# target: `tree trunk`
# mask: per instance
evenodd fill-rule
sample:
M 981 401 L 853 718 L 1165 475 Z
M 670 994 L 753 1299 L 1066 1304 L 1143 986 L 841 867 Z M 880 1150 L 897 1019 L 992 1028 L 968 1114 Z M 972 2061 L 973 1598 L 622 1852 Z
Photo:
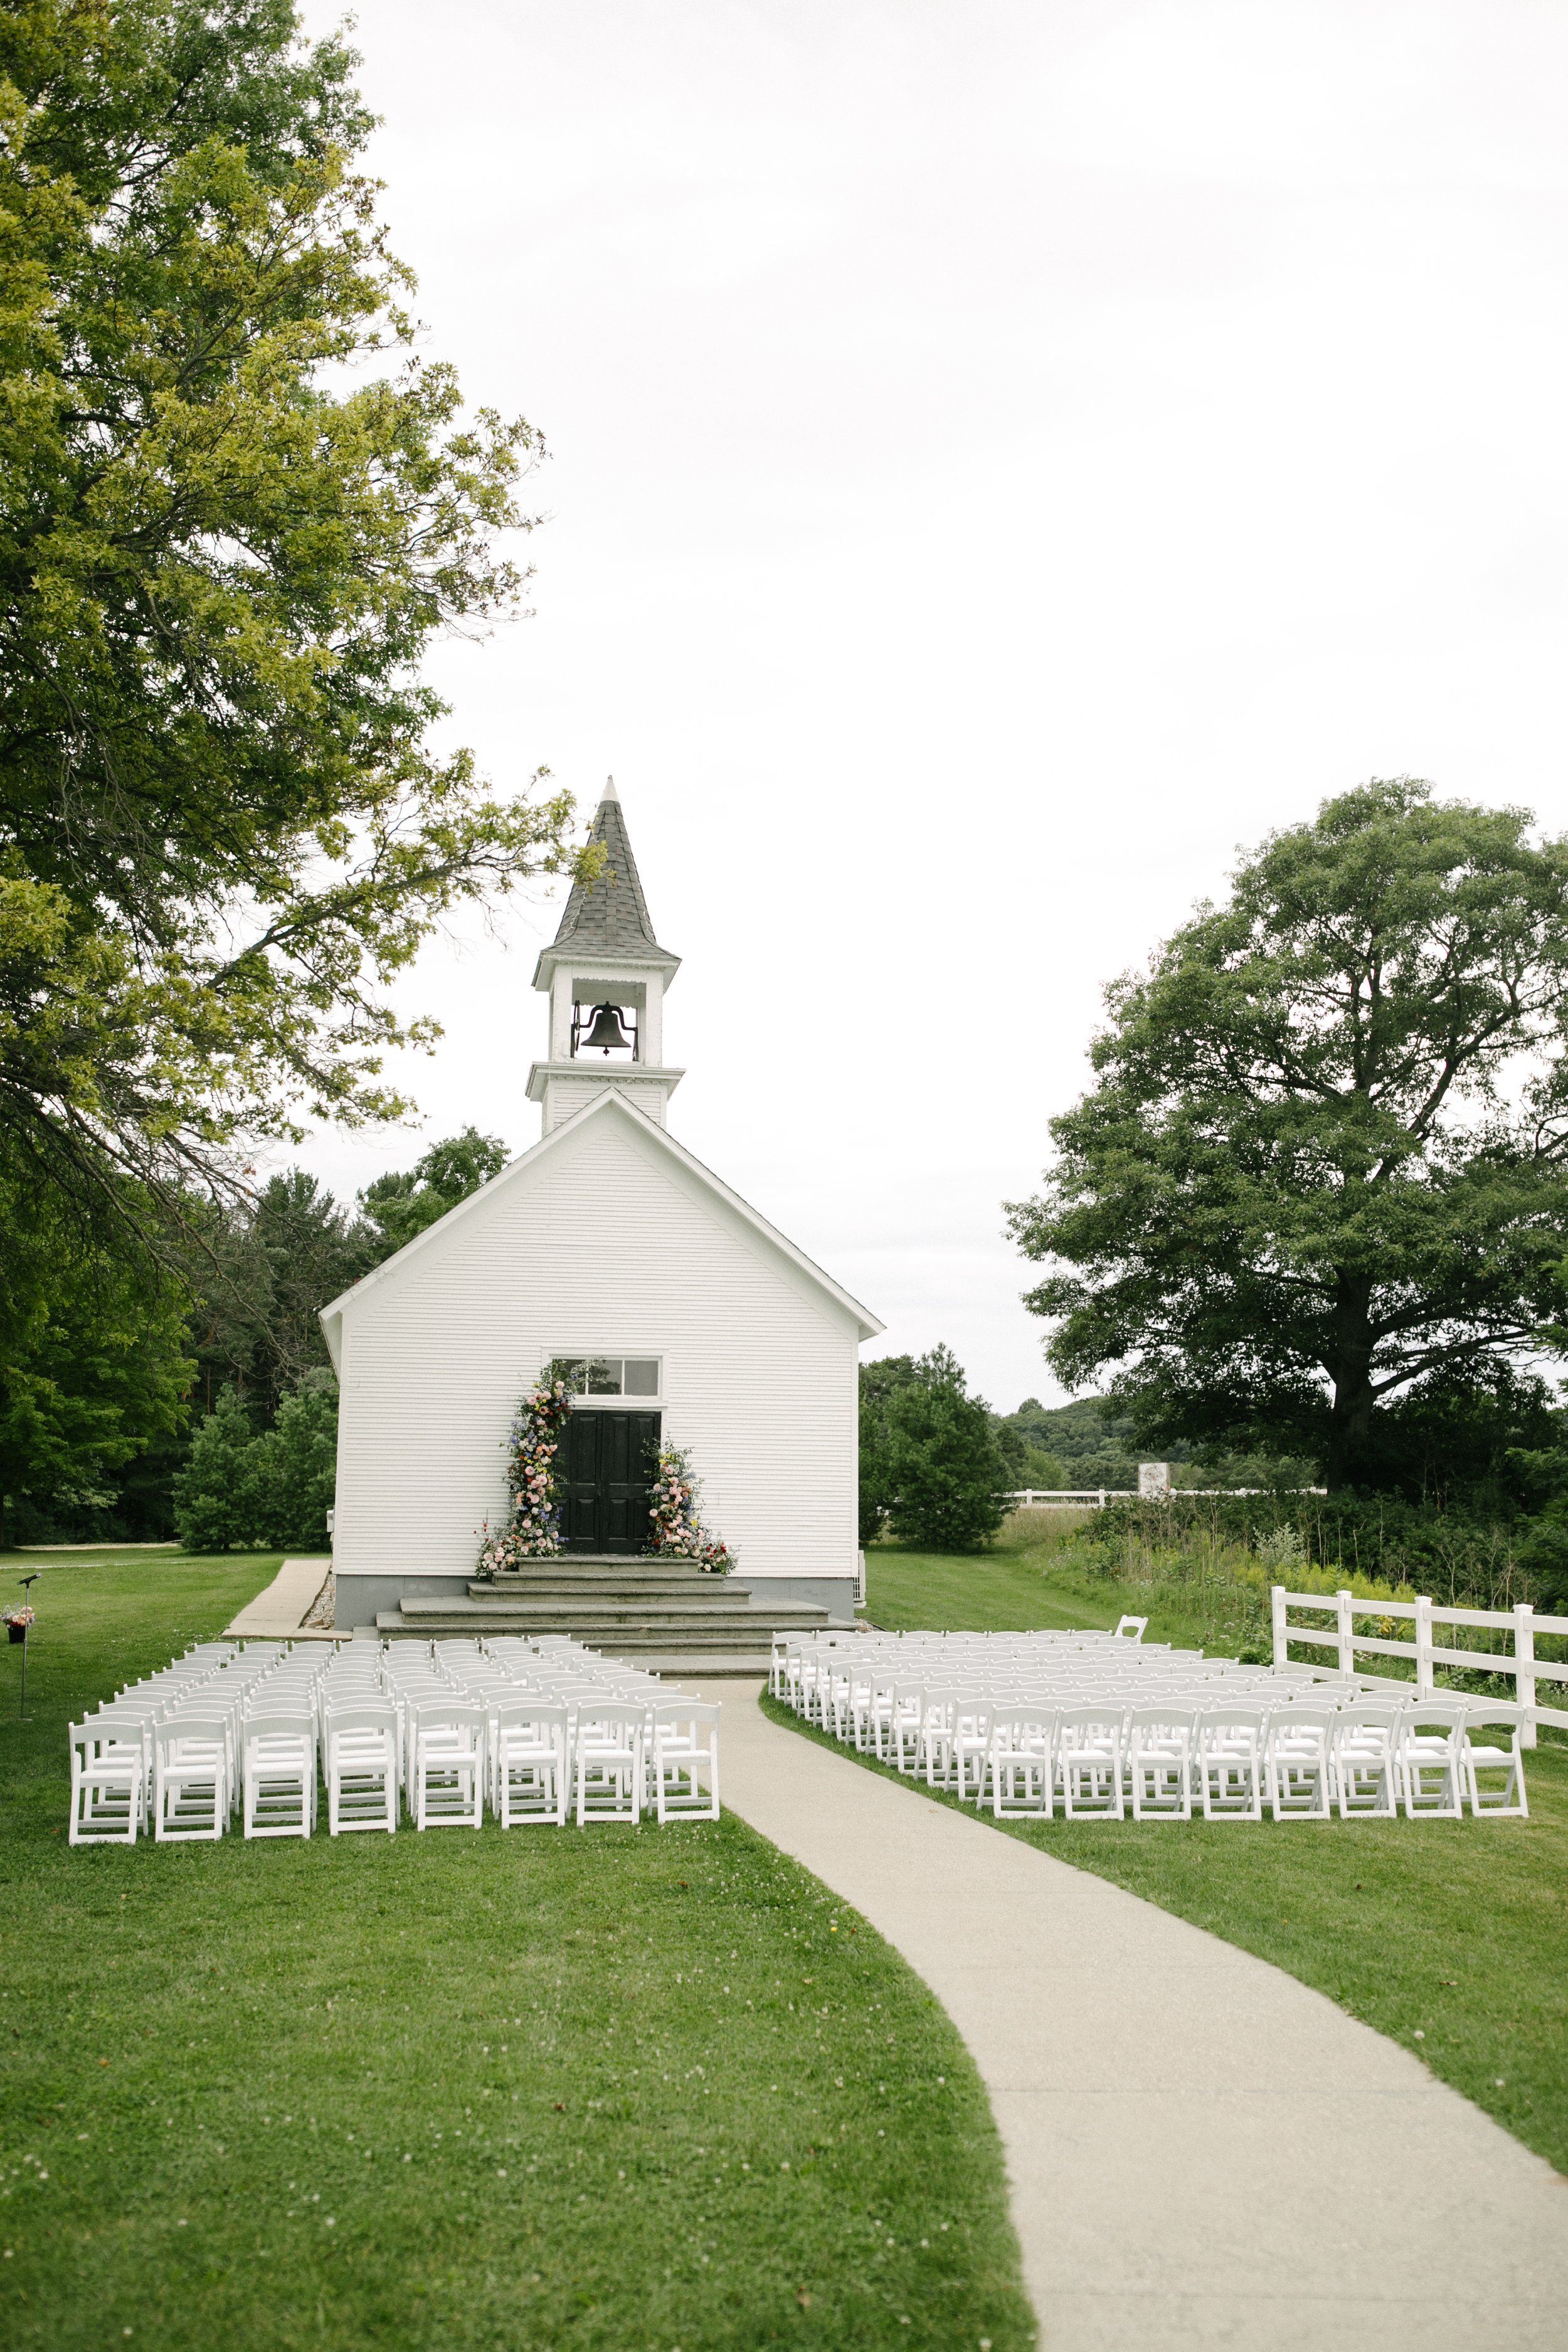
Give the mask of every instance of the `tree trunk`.
M 1374 1343 L 1371 1315 L 1373 1284 L 1370 1277 L 1341 1276 L 1334 1316 L 1334 1337 L 1329 1369 L 1333 1383 L 1325 1475 L 1330 1493 L 1361 1483 L 1370 1465 L 1374 1406 L 1372 1370 Z

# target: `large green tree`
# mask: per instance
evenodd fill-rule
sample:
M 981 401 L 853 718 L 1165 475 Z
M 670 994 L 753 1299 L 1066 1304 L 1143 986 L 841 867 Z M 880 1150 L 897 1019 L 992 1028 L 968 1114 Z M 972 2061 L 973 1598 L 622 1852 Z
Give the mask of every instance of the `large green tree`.
M 21 1182 L 0 1174 L 0 1544 L 82 1534 L 120 1503 L 121 1473 L 175 1433 L 184 1420 L 184 1398 L 194 1367 L 186 1350 L 184 1296 L 176 1284 L 150 1257 L 108 1252 L 53 1199 L 35 1197 Z
M 515 606 L 521 582 L 506 537 L 526 524 L 516 489 L 539 445 L 527 423 L 465 412 L 452 370 L 418 356 L 402 270 L 375 220 L 375 187 L 353 168 L 371 128 L 341 41 L 304 42 L 290 0 L 15 0 L 0 16 L 0 1143 L 50 1187 L 120 1211 L 221 1180 L 236 1139 L 295 1132 L 300 1116 L 366 1120 L 400 1108 L 378 1074 L 387 1047 L 435 1033 L 394 1013 L 385 988 L 453 904 L 572 864 L 567 796 L 482 786 L 468 752 L 432 747 L 444 707 L 421 678 L 420 659 L 437 632 L 479 629 Z
M 1093 1047 L 1096 1085 L 1052 1126 L 1058 1154 L 1041 1194 L 1009 1212 L 1024 1252 L 1050 1267 L 1027 1303 L 1055 1324 L 1047 1353 L 1070 1387 L 1105 1378 L 1145 1439 L 1247 1445 L 1316 1457 L 1334 1488 L 1386 1478 L 1392 1443 L 1425 1390 L 1494 1395 L 1500 1371 L 1563 1324 L 1568 1232 L 1568 843 L 1532 843 L 1528 812 L 1435 801 L 1425 783 L 1379 781 L 1324 803 L 1315 821 L 1280 831 L 1240 867 L 1226 904 L 1204 908 L 1138 972 L 1109 990 L 1109 1024 Z

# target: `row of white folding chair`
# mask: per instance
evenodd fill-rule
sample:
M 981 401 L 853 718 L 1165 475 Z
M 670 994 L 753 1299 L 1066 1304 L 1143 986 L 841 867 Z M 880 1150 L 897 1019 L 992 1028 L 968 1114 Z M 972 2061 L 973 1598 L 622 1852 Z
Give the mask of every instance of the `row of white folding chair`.
M 1313 1711 L 1296 1696 L 1312 1685 L 1296 1682 L 1283 1692 L 1265 1676 L 1238 1676 L 1223 1696 L 1206 1680 L 1134 1706 L 1123 1685 L 1064 1706 L 1021 1692 L 967 1696 L 872 1675 L 856 1692 L 849 1736 L 909 1773 L 923 1769 L 931 1782 L 981 1795 L 992 1775 L 993 1720 L 1030 1721 L 1036 1727 L 1009 1778 L 1027 1810 L 1049 1809 L 1051 1785 L 1062 1790 L 1066 1810 L 1121 1814 L 1127 1797 L 1135 1811 L 1189 1816 L 1195 1764 L 1206 1814 L 1259 1818 L 1265 1793 L 1276 1817 L 1324 1818 L 1336 1797 L 1342 1812 L 1391 1815 L 1401 1801 L 1408 1814 L 1457 1818 L 1468 1796 L 1472 1813 L 1519 1814 L 1527 1809 L 1516 1711 L 1477 1702 L 1424 1702 L 1394 1708 L 1350 1691 L 1317 1691 L 1329 1703 Z M 1503 1748 L 1470 1738 L 1466 1719 L 1479 1713 L 1487 1722 L 1512 1725 L 1512 1738 Z M 1042 1726 L 1049 1731 L 1047 1782 L 1030 1761 L 1041 1756 Z
M 1206 1818 L 1259 1819 L 1266 1801 L 1275 1819 L 1328 1819 L 1336 1800 L 1341 1817 L 1394 1818 L 1402 1803 L 1408 1818 L 1460 1819 L 1467 1801 L 1474 1816 L 1523 1816 L 1528 1811 L 1519 1735 L 1523 1715 L 1516 1706 L 1460 1701 L 1270 1708 L 1210 1703 L 1184 1709 L 1162 1704 L 1121 1714 L 1112 1706 L 995 1709 L 987 1723 L 983 1708 L 973 1709 L 966 1732 L 936 1759 L 967 1795 L 966 1766 L 974 1763 L 977 1800 L 989 1783 L 996 1811 L 1050 1811 L 1053 1789 L 1062 1795 L 1064 1812 L 1122 1818 L 1128 1801 L 1134 1817 L 1189 1818 L 1195 1792 Z M 1472 1725 L 1510 1727 L 1507 1747 L 1472 1738 Z M 985 1761 L 977 1763 L 982 1733 Z

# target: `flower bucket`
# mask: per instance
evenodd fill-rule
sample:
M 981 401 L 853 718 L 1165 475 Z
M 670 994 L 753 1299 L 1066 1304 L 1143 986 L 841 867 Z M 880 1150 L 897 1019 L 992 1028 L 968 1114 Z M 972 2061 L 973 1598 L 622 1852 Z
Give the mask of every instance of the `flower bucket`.
M 7 1622 L 8 1638 L 11 1643 L 25 1643 L 26 1637 L 27 1628 L 24 1623 Z

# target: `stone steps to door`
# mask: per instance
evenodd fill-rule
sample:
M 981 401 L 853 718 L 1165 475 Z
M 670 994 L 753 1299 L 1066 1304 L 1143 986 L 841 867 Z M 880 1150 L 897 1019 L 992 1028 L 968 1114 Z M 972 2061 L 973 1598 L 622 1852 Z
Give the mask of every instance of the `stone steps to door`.
M 419 1631 L 451 1622 L 468 1629 L 519 1633 L 571 1633 L 585 1641 L 601 1634 L 660 1630 L 678 1639 L 710 1637 L 721 1641 L 757 1639 L 765 1644 L 774 1632 L 804 1632 L 826 1626 L 828 1612 L 801 1604 L 767 1612 L 744 1609 L 719 1611 L 674 1603 L 651 1608 L 638 1605 L 569 1607 L 456 1598 L 406 1597 L 390 1618 L 400 1627 Z
M 396 1611 L 377 1615 L 376 1633 L 384 1636 L 567 1635 L 599 1652 L 662 1674 L 753 1675 L 765 1672 L 774 1633 L 821 1631 L 834 1622 L 826 1609 L 804 1603 L 768 1604 L 751 1591 L 690 1568 L 647 1568 L 640 1562 L 601 1558 L 549 1563 L 470 1584 L 465 1596 L 405 1596 Z

